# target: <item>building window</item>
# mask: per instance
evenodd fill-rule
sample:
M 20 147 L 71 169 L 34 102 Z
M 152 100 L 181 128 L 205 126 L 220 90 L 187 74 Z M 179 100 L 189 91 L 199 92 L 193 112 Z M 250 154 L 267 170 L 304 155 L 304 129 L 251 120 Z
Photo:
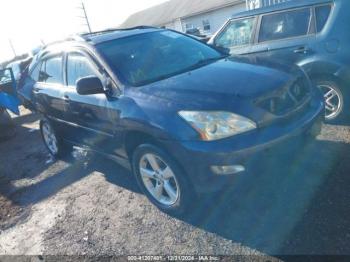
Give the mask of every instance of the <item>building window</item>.
M 185 26 L 186 32 L 189 30 L 194 29 L 194 25 L 190 23 L 186 23 Z
M 210 31 L 211 29 L 210 21 L 207 19 L 205 20 L 203 20 L 203 30 L 206 32 Z

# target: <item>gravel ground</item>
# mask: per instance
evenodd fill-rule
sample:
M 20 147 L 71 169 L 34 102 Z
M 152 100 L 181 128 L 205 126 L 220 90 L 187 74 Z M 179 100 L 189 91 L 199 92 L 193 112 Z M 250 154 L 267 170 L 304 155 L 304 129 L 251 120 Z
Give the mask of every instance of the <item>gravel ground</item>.
M 190 214 L 182 217 L 171 217 L 157 210 L 140 192 L 130 173 L 110 160 L 88 154 L 78 149 L 64 161 L 54 161 L 50 159 L 43 145 L 38 128 L 38 117 L 22 109 L 22 116 L 14 119 L 17 125 L 17 136 L 0 144 L 0 254 L 15 255 L 27 254 L 36 255 L 83 255 L 161 254 L 270 255 L 308 254 L 329 255 L 350 254 L 350 222 L 348 218 L 350 205 L 350 155 L 350 128 L 346 126 L 324 126 L 322 133 L 315 142 L 297 143 L 287 148 L 282 147 L 270 157 L 260 161 L 264 166 L 257 164 L 254 174 L 241 177 L 221 193 L 202 197 Z

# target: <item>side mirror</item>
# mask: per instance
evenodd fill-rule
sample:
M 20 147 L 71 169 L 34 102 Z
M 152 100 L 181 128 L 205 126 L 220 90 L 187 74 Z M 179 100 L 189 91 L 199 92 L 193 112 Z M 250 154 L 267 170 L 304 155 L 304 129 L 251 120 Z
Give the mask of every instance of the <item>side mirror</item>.
M 85 77 L 78 80 L 76 84 L 77 93 L 81 95 L 88 95 L 105 93 L 102 82 L 101 81 L 98 77 L 92 76 L 87 76 L 89 77 Z

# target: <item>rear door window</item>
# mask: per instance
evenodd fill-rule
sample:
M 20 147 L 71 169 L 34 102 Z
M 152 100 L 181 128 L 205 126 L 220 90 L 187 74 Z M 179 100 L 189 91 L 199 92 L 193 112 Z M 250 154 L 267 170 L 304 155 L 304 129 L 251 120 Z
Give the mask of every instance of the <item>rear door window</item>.
M 69 55 L 68 53 L 67 64 L 67 81 L 69 86 L 75 86 L 77 81 L 78 80 L 83 77 L 92 76 L 96 76 L 97 74 L 95 67 L 90 61 L 87 57 L 82 54 L 78 53 L 70 53 Z
M 243 19 L 231 21 L 224 29 L 215 40 L 215 44 L 218 46 L 229 48 L 247 45 L 251 43 L 253 35 L 255 18 L 246 18 L 248 19 Z
M 51 84 L 63 84 L 62 67 L 62 56 L 56 56 L 44 60 L 42 63 L 39 75 L 39 82 L 41 82 Z
M 295 10 L 266 15 L 262 17 L 260 33 L 259 34 L 259 42 L 269 41 L 283 39 L 307 35 L 311 24 L 311 8 L 305 8 L 303 9 Z
M 319 6 L 315 8 L 316 17 L 316 21 L 317 31 L 318 33 L 322 31 L 328 20 L 331 10 L 331 5 L 325 5 L 323 6 Z

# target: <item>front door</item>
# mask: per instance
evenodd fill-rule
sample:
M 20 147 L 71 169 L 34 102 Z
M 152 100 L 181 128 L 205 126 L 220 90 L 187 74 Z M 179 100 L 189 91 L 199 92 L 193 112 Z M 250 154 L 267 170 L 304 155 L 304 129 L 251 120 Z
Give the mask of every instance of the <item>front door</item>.
M 84 95 L 78 94 L 76 90 L 76 83 L 80 78 L 90 76 L 96 76 L 102 80 L 104 77 L 99 72 L 98 67 L 88 54 L 76 51 L 67 54 L 66 63 L 66 84 L 64 95 L 67 104 L 66 109 L 67 122 L 71 122 L 69 134 L 69 139 L 81 145 L 86 145 L 96 150 L 103 152 L 111 153 L 118 148 L 118 141 L 122 141 L 117 136 L 116 128 L 119 118 L 119 110 L 117 109 L 118 99 L 109 98 L 106 94 Z
M 272 59 L 287 64 L 297 64 L 313 54 L 313 46 L 316 39 L 315 34 L 315 26 L 313 16 L 313 9 L 309 7 L 290 10 L 285 10 L 285 11 L 262 15 L 260 18 L 259 25 L 260 30 L 258 30 L 255 40 L 256 44 L 252 46 L 251 53 L 255 54 L 259 57 Z

